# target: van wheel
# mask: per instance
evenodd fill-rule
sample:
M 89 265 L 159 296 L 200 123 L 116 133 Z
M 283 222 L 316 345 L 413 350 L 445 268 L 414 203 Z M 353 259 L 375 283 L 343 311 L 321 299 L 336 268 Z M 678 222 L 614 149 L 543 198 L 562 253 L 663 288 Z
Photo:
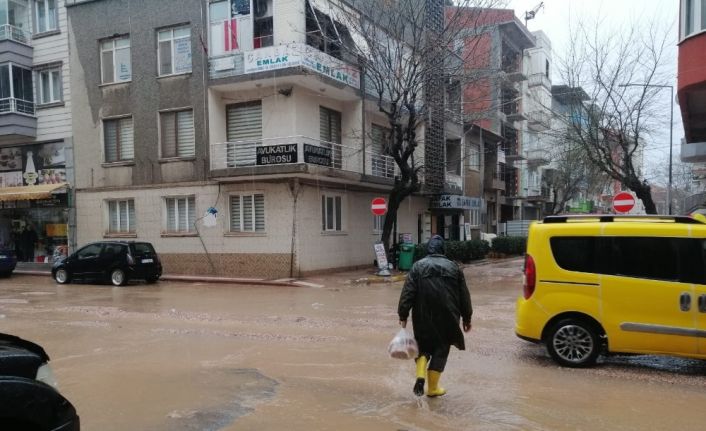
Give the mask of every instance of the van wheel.
M 127 281 L 127 277 L 125 273 L 126 272 L 119 268 L 113 269 L 110 275 L 110 279 L 111 283 L 115 286 L 123 286 Z
M 577 319 L 564 319 L 553 325 L 547 335 L 545 342 L 548 351 L 552 358 L 561 366 L 576 368 L 589 367 L 595 364 L 600 352 L 600 338 L 597 331 L 594 326 L 585 321 Z

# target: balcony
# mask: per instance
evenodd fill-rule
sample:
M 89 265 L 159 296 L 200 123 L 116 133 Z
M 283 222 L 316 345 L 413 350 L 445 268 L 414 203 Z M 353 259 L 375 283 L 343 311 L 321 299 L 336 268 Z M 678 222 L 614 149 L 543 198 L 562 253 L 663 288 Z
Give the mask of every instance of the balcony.
M 7 142 L 36 137 L 37 120 L 34 116 L 35 103 L 14 98 L 5 98 L 0 100 L 0 142 Z
M 543 187 L 539 188 L 534 188 L 528 191 L 527 201 L 531 202 L 546 202 L 550 200 L 550 189 L 547 187 Z
M 551 116 L 546 112 L 542 110 L 535 110 L 537 111 L 532 111 L 527 114 L 528 128 L 534 131 L 544 131 L 548 130 L 551 126 Z
M 504 171 L 497 167 L 489 171 L 489 174 L 486 175 L 485 188 L 486 190 L 493 191 L 505 190 L 506 187 L 504 179 Z
M 5 24 L 0 26 L 0 41 L 4 41 L 8 40 L 23 44 L 31 47 L 31 33 L 22 29 L 9 24 Z
M 312 72 L 319 77 L 329 79 L 341 87 L 360 88 L 360 74 L 357 68 L 345 62 L 305 44 L 298 43 L 265 47 L 249 51 L 238 51 L 209 58 L 209 79 L 214 80 L 287 69 L 298 69 L 304 72 Z
M 552 84 L 549 78 L 543 73 L 535 73 L 528 76 L 528 87 L 531 88 L 542 86 L 551 91 Z
M 706 162 L 706 142 L 702 142 L 686 143 L 682 138 L 681 153 L 681 160 L 684 162 L 693 163 Z
M 538 149 L 529 150 L 525 151 L 525 158 L 530 166 L 535 166 L 546 165 L 551 162 L 551 154 L 549 150 L 542 148 L 536 148 Z
M 502 105 L 501 110 L 505 117 L 507 121 L 512 122 L 523 121 L 527 119 L 521 112 L 521 105 L 519 97 L 521 95 L 516 91 L 508 90 L 502 92 Z
M 463 190 L 463 178 L 459 175 L 455 173 L 447 171 L 445 175 L 445 184 L 447 189 L 452 192 L 456 192 L 461 193 Z
M 298 173 L 347 177 L 347 173 L 363 174 L 362 153 L 361 149 L 303 136 L 289 136 L 247 141 L 212 143 L 210 149 L 210 169 L 212 177 L 231 177 L 258 174 L 289 174 Z M 387 180 L 394 179 L 396 167 L 393 157 L 369 152 L 366 156 L 366 175 Z M 355 180 L 360 181 L 360 177 L 350 177 Z

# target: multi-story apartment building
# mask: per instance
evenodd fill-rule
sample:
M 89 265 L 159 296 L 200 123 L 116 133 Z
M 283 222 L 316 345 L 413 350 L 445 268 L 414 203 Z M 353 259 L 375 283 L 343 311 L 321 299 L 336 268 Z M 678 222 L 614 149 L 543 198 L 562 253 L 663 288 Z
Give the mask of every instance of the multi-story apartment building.
M 64 253 L 74 242 L 75 229 L 69 186 L 74 184 L 72 128 L 71 123 L 71 97 L 69 75 L 67 18 L 63 0 L 0 0 L 0 245 L 14 249 L 22 261 L 50 262 L 56 254 Z
M 168 272 L 281 277 L 327 269 L 370 264 L 374 258 L 372 245 L 379 239 L 384 218 L 370 214 L 371 198 L 387 195 L 395 181 L 396 163 L 382 149 L 388 125 L 371 97 L 365 97 L 364 80 L 356 61 L 340 43 L 351 38 L 351 31 L 330 11 L 329 4 L 303 0 L 231 1 L 174 0 L 167 9 L 159 0 L 74 0 L 68 8 L 71 29 L 72 81 L 78 106 L 74 116 L 76 163 L 83 167 L 76 180 L 80 243 L 101 238 L 134 238 L 154 243 Z M 440 223 L 433 220 L 439 200 L 415 195 L 404 201 L 397 215 L 396 232 L 409 234 L 415 242 L 429 237 Z M 419 136 L 441 136 L 441 146 L 448 133 L 430 133 L 434 125 L 421 128 Z M 419 145 L 418 154 L 422 162 L 429 145 Z M 433 189 L 435 197 L 447 191 L 444 185 Z M 459 128 L 449 141 L 464 137 Z M 94 19 L 98 16 L 111 16 L 109 21 Z M 448 182 L 442 168 L 441 182 Z
M 463 12 L 476 16 L 458 20 L 468 27 L 458 35 L 464 50 L 474 54 L 465 56 L 467 73 L 475 78 L 465 83 L 463 91 L 465 116 L 469 123 L 489 132 L 486 136 L 496 135 L 503 139 L 496 145 L 491 145 L 492 140 L 485 140 L 483 149 L 484 171 L 483 175 L 485 226 L 486 232 L 497 232 L 498 224 L 521 217 L 520 163 L 523 159 L 521 131 L 522 123 L 527 119 L 523 112 L 523 83 L 528 78 L 523 67 L 523 51 L 534 46 L 534 38 L 516 16 L 512 9 L 486 9 L 479 14 L 477 9 L 470 8 L 462 12 L 452 6 L 446 14 L 462 15 Z
M 706 94 L 706 61 L 703 54 L 706 49 L 706 6 L 703 1 L 687 0 L 680 0 L 680 13 L 677 94 L 685 135 L 681 147 L 681 161 L 703 165 L 706 161 Z M 702 188 L 694 190 L 694 194 L 685 199 L 684 208 L 686 212 L 706 212 L 706 187 L 703 183 L 704 174 L 699 174 L 693 185 Z M 701 166 L 696 170 L 705 171 Z

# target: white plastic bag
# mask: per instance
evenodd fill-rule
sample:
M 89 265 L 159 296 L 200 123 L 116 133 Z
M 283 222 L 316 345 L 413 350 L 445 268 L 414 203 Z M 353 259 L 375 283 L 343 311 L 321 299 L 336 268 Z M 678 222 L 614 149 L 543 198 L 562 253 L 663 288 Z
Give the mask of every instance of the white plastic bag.
M 413 336 L 403 328 L 397 333 L 388 346 L 388 352 L 392 358 L 401 359 L 415 359 L 418 355 L 418 348 L 417 343 Z

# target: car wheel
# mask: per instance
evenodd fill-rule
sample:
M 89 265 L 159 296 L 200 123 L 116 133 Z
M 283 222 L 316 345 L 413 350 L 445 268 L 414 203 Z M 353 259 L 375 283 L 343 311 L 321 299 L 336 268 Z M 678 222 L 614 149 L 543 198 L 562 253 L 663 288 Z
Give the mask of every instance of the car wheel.
M 68 272 L 65 268 L 60 268 L 56 270 L 54 277 L 56 282 L 60 284 L 65 284 L 69 282 L 70 280 L 70 276 Z
M 559 364 L 566 367 L 578 368 L 591 366 L 595 363 L 600 352 L 600 345 L 601 341 L 598 332 L 594 326 L 586 321 L 578 319 L 564 319 L 552 326 L 546 338 L 545 343 L 550 356 Z
M 110 279 L 111 283 L 115 286 L 120 286 L 125 285 L 127 281 L 127 277 L 125 271 L 119 268 L 116 268 L 111 271 L 110 275 Z

